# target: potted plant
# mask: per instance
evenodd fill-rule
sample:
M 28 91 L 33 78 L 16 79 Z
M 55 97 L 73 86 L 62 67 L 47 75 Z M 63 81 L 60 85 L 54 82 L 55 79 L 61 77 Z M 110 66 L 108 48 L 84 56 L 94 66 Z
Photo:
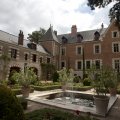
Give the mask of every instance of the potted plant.
M 108 106 L 109 100 L 109 98 L 106 94 L 108 90 L 109 86 L 109 82 L 111 79 L 111 77 L 112 69 L 109 67 L 104 66 L 100 68 L 102 69 L 98 70 L 97 70 L 95 66 L 93 65 L 89 72 L 88 77 L 89 75 L 89 79 L 91 79 L 92 83 L 93 86 L 96 92 L 96 93 L 93 98 L 94 98 L 94 100 L 96 107 L 96 111 L 97 113 L 103 115 L 104 117 L 107 113 Z
M 32 68 L 31 70 L 29 67 L 26 67 L 24 71 L 16 72 L 12 75 L 12 79 L 16 80 L 18 83 L 18 84 L 22 86 L 22 89 L 23 97 L 28 97 L 29 96 L 30 88 L 30 84 L 34 82 L 33 81 L 35 82 L 37 79 L 37 77 Z
M 118 72 L 117 72 L 114 70 L 113 70 L 110 75 L 110 78 L 108 82 L 109 86 L 108 84 L 109 88 L 109 92 L 111 96 L 116 96 L 117 92 L 117 88 L 119 81 L 119 76 Z

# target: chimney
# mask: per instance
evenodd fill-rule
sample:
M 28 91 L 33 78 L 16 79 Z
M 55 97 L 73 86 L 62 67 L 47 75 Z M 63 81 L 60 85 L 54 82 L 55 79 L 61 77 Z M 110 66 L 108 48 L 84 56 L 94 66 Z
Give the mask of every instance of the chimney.
M 18 38 L 18 45 L 23 45 L 24 35 L 23 36 L 23 32 L 24 31 L 20 30 Z
M 77 33 L 77 29 L 76 25 L 72 25 L 71 30 L 71 35 L 75 36 Z

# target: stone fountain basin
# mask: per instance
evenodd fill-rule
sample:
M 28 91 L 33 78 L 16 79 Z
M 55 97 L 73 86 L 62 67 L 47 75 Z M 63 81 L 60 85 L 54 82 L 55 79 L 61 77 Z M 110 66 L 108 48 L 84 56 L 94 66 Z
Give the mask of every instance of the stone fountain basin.
M 83 113 L 88 113 L 88 112 L 92 114 L 93 115 L 100 116 L 104 116 L 97 113 L 96 112 L 96 108 L 94 104 L 93 95 L 91 94 L 89 94 L 77 91 L 70 91 L 70 90 L 63 93 L 62 91 L 58 91 L 54 92 L 56 91 L 50 93 L 48 92 L 49 93 L 44 93 L 40 95 L 34 96 L 30 96 L 27 100 L 41 104 L 48 106 L 53 106 L 51 107 L 59 108 L 71 111 L 77 111 L 77 110 Z M 109 112 L 109 111 L 112 107 L 117 99 L 117 96 L 110 96 L 109 105 L 108 103 L 108 108 L 107 112 Z M 78 99 L 83 99 L 83 101 L 86 100 L 90 100 L 90 102 L 93 101 L 93 105 L 92 106 L 86 105 L 85 106 L 80 104 L 76 104 L 78 103 L 74 101 L 81 101 Z

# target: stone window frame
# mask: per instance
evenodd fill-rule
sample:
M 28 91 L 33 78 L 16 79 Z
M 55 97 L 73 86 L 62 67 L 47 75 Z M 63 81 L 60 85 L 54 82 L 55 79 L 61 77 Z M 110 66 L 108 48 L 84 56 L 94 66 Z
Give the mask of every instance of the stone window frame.
M 83 46 L 81 45 L 77 45 L 76 48 L 76 55 L 82 55 L 83 53 Z M 81 48 L 81 53 L 78 53 L 78 48 Z
M 29 60 L 29 52 L 24 52 L 24 60 L 27 61 Z M 27 54 L 28 55 L 27 58 L 27 60 L 25 60 L 25 55 Z
M 112 61 L 112 68 L 117 70 L 117 69 L 119 66 L 119 72 L 120 70 L 120 58 L 113 58 Z M 118 61 L 118 66 L 116 69 L 115 62 L 116 61 Z
M 43 56 L 39 56 L 39 62 L 40 64 L 43 63 Z M 42 62 L 41 60 L 42 57 Z
M 4 46 L 0 45 L 0 57 L 2 55 L 3 51 L 3 47 Z
M 102 60 L 100 59 L 95 59 L 93 62 L 95 66 L 96 67 L 96 61 L 100 61 L 100 68 L 96 68 L 97 69 L 101 69 L 102 65 Z
M 63 60 L 59 63 L 61 63 L 60 66 L 61 70 L 63 67 L 62 67 L 62 63 L 63 61 L 65 66 L 64 67 L 66 67 L 66 60 Z
M 46 63 L 49 63 L 47 64 L 51 63 L 51 57 L 48 57 L 47 55 L 46 59 Z M 50 59 L 50 62 L 48 62 L 48 59 Z
M 120 35 L 118 30 L 114 30 L 113 32 L 112 30 L 112 38 L 120 38 L 119 37 Z M 116 37 L 114 35 L 115 31 L 117 33 Z
M 11 59 L 19 59 L 19 49 L 15 47 L 10 46 L 9 49 L 9 54 Z M 13 49 L 17 50 L 16 58 L 11 57 L 11 50 Z
M 93 47 L 94 54 L 101 54 L 101 44 L 94 44 Z M 96 48 L 94 47 L 99 46 L 99 52 L 96 52 Z
M 90 69 L 92 65 L 92 60 L 91 59 L 87 59 L 85 60 L 85 69 Z M 86 62 L 89 61 L 90 61 L 90 68 L 87 68 L 87 63 Z
M 64 56 L 66 56 L 66 47 L 61 47 L 61 51 L 60 49 L 61 53 L 61 55 Z M 62 53 L 63 48 L 65 52 L 63 53 L 65 54 L 62 54 L 63 52 Z
M 120 42 L 112 42 L 112 51 L 113 53 L 117 53 L 120 52 Z M 118 51 L 115 51 L 115 46 L 113 45 L 118 44 Z
M 76 70 L 81 70 L 83 69 L 83 61 L 81 60 L 76 60 L 75 62 L 75 66 Z M 79 69 L 78 66 L 78 62 L 81 62 L 81 68 Z

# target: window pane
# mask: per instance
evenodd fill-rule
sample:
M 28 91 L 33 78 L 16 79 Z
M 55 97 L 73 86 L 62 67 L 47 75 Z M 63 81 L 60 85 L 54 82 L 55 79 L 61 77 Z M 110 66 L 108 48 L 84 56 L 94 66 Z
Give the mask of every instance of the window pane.
M 77 69 L 82 69 L 82 65 L 81 61 L 78 61 L 77 64 Z
M 86 69 L 90 69 L 90 61 L 86 61 Z

